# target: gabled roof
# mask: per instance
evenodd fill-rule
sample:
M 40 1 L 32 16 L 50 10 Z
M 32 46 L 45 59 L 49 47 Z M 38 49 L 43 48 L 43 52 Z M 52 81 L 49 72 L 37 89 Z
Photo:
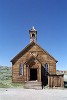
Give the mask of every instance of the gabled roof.
M 28 60 L 25 60 L 27 61 L 23 64 L 30 63 L 34 60 L 36 60 L 41 63 L 39 64 L 43 64 L 42 63 L 37 57 L 33 56 L 31 56 L 31 58 L 30 56 Z
M 53 59 L 57 62 L 58 61 L 45 50 L 39 46 L 38 44 L 33 41 L 30 43 L 20 52 L 11 60 L 11 62 L 15 61 L 21 57 L 22 54 L 22 57 L 24 53 L 25 53 L 31 48 L 35 45 L 36 45 L 40 48 L 41 48 L 41 50 L 47 54 Z M 30 48 L 29 49 L 29 47 L 30 47 Z M 26 50 L 27 50 L 27 51 L 26 52 Z
M 29 49 L 27 48 L 34 45 L 34 42 L 33 41 L 30 43 L 22 50 L 11 60 L 11 62 L 14 61 L 14 60 L 19 58 L 20 56 L 21 58 L 21 53 L 23 55 L 26 49 Z

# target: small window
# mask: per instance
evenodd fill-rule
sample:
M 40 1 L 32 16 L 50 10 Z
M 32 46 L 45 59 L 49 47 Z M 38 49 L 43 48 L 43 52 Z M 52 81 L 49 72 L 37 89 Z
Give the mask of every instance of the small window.
M 19 69 L 19 75 L 23 75 L 23 64 L 20 64 Z
M 32 34 L 32 37 L 35 37 L 35 34 Z

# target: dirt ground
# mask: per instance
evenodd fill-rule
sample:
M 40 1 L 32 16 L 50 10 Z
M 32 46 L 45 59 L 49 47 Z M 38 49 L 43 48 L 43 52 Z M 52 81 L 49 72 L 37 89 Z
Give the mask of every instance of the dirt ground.
M 0 100 L 67 100 L 67 89 L 44 89 L 40 90 L 28 89 L 23 89 L 19 88 L 15 89 L 14 88 L 10 89 L 11 88 L 7 89 L 0 88 Z

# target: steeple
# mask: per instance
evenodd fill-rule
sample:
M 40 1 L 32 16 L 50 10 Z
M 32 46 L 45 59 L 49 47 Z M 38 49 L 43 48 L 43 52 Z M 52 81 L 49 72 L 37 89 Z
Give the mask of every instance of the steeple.
M 34 27 L 34 26 L 29 30 L 30 38 L 30 42 L 35 41 L 33 42 L 37 42 L 37 31 Z

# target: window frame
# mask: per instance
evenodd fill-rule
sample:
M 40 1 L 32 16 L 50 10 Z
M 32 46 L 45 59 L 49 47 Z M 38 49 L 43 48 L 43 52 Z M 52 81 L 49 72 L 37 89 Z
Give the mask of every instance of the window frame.
M 35 38 L 35 34 L 33 33 L 32 32 L 32 37 Z
M 48 65 L 49 64 L 45 63 L 45 69 L 48 73 Z
M 23 76 L 23 65 L 24 64 L 20 63 L 19 68 L 19 75 L 22 76 Z

